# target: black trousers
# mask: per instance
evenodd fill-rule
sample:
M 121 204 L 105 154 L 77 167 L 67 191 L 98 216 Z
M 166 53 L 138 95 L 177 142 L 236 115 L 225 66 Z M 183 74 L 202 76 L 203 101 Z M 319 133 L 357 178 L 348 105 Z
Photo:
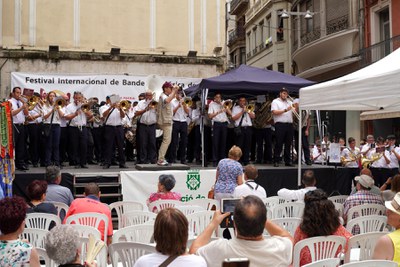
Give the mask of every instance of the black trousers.
M 373 177 L 375 181 L 375 185 L 379 187 L 383 185 L 390 176 L 390 169 L 386 168 L 378 168 L 370 167 Z
M 222 159 L 226 157 L 226 147 L 227 131 L 227 127 L 228 123 L 226 122 L 222 123 L 218 122 L 214 122 L 213 124 L 212 139 L 212 144 L 213 150 L 212 161 L 216 163 L 217 163 Z
M 138 161 L 140 161 L 140 163 L 146 163 L 144 164 L 152 163 L 156 163 L 157 159 L 156 140 L 156 126 L 155 124 L 149 125 L 144 124 L 140 124 L 138 130 L 140 138 L 137 141 L 137 145 L 140 146 L 140 155 L 138 155 Z
M 13 136 L 15 152 L 15 162 L 16 168 L 19 168 L 25 165 L 25 161 L 26 143 L 25 128 L 24 124 L 20 123 L 22 124 L 13 124 Z
M 103 155 L 102 151 L 103 141 L 104 127 L 97 127 L 91 129 L 94 143 L 94 153 L 95 157 L 98 162 L 103 162 Z
M 32 164 L 37 164 L 39 163 L 40 155 L 39 148 L 40 150 L 41 138 L 41 133 L 40 124 L 34 123 L 27 125 L 29 138 L 29 153 Z
M 169 146 L 169 158 L 170 162 L 175 162 L 177 158 L 178 160 L 182 162 L 186 161 L 187 138 L 187 132 L 188 126 L 187 122 L 173 121 L 172 130 L 172 135 L 171 142 Z M 178 151 L 178 144 L 179 146 L 179 155 L 177 155 Z
M 308 136 L 305 135 L 306 127 L 303 127 L 302 130 L 302 147 L 304 154 L 304 158 L 306 163 L 311 162 L 310 157 L 310 152 L 309 145 Z M 296 152 L 298 149 L 298 132 L 295 128 L 294 130 L 295 146 Z M 298 156 L 301 156 L 301 153 L 297 152 Z
M 59 150 L 60 154 L 59 159 L 60 157 L 60 163 L 68 161 L 70 162 L 71 160 L 70 156 L 71 158 L 70 151 L 71 151 L 68 141 L 69 141 L 68 132 L 68 127 L 60 127 L 60 139 Z
M 256 160 L 257 163 L 266 163 L 267 161 L 272 162 L 272 129 L 270 128 L 264 128 L 260 129 L 255 129 L 256 147 L 257 147 Z
M 71 155 L 70 157 L 75 164 L 82 165 L 86 165 L 87 161 L 87 151 L 88 135 L 87 131 L 88 131 L 87 127 L 83 126 L 84 127 L 76 127 L 70 126 L 68 127 L 69 139 L 69 143 L 71 147 Z
M 104 163 L 108 165 L 111 165 L 111 160 L 113 156 L 114 152 L 114 144 L 116 145 L 118 152 L 118 160 L 120 165 L 121 165 L 125 164 L 124 145 L 124 131 L 122 126 L 110 126 L 106 125 L 105 127 L 104 125 Z
M 252 132 L 252 127 L 250 126 L 244 126 L 240 127 L 241 131 L 241 135 L 236 135 L 236 145 L 241 148 L 242 152 L 242 156 L 240 161 L 245 165 L 249 163 L 249 159 L 251 146 Z
M 291 162 L 291 147 L 293 139 L 293 127 L 292 123 L 283 123 L 277 122 L 279 123 L 275 123 L 275 129 L 276 141 L 274 153 L 274 162 L 278 163 L 279 161 L 280 163 L 280 157 L 282 150 L 282 146 L 284 145 L 285 146 L 284 151 L 284 160 L 286 164 L 290 164 Z

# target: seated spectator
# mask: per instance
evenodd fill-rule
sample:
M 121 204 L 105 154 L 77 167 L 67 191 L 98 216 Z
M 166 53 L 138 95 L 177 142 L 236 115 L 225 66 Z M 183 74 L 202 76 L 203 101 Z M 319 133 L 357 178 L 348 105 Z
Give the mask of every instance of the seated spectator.
M 372 185 L 369 191 L 370 191 L 370 193 L 380 196 L 382 196 L 382 192 L 381 189 L 374 184 L 375 185 Z M 363 168 L 360 172 L 360 176 L 362 175 L 366 175 L 374 179 L 374 178 L 370 169 L 366 168 Z M 357 188 L 356 187 L 357 183 L 354 179 L 355 185 L 352 190 L 350 194 L 351 195 L 352 195 L 357 192 Z
M 27 186 L 26 193 L 28 197 L 30 200 L 28 203 L 29 208 L 27 209 L 27 213 L 47 213 L 57 215 L 57 210 L 53 203 L 45 203 L 46 197 L 47 186 L 47 182 L 43 180 L 34 180 Z
M 190 252 L 202 256 L 206 261 L 208 267 L 220 267 L 225 258 L 249 258 L 251 266 L 288 266 L 292 261 L 293 240 L 291 236 L 288 232 L 277 225 L 266 219 L 266 209 L 265 205 L 261 199 L 255 196 L 249 195 L 239 201 L 235 207 L 233 219 L 235 229 L 236 237 L 230 240 L 222 238 L 209 243 L 212 234 L 226 217 L 230 216 L 230 212 L 222 214 L 220 211 L 216 211 L 211 222 L 192 244 Z M 265 238 L 263 235 L 264 228 L 269 232 L 270 236 Z
M 304 195 L 308 192 L 317 189 L 315 186 L 316 185 L 316 181 L 313 170 L 307 170 L 303 173 L 302 180 L 302 184 L 306 187 L 301 189 L 295 190 L 291 190 L 284 188 L 280 189 L 277 193 L 278 196 L 290 201 L 294 200 L 295 201 L 304 202 Z
M 340 223 L 339 218 L 339 214 L 336 210 L 332 201 L 328 200 L 328 197 L 326 193 L 320 189 L 316 189 L 306 193 L 304 197 L 305 206 L 302 220 L 295 232 L 294 239 L 295 244 L 303 239 L 320 236 L 335 235 L 344 237 L 347 239 L 345 250 L 346 252 L 348 241 L 351 235 Z M 311 263 L 311 256 L 308 248 L 303 248 L 300 253 L 300 266 Z M 337 255 L 341 252 L 342 248 L 339 248 Z
M 181 198 L 181 194 L 176 192 L 171 192 L 171 191 L 174 187 L 176 183 L 176 181 L 173 175 L 168 175 L 164 174 L 159 176 L 158 188 L 157 192 L 151 194 L 147 202 L 148 205 L 153 202 L 159 200 L 180 200 Z
M 154 239 L 156 243 L 156 253 L 145 255 L 139 258 L 135 263 L 134 267 L 145 267 L 160 266 L 165 262 L 169 260 L 172 261 L 167 265 L 173 267 L 183 266 L 202 267 L 202 266 L 207 267 L 206 263 L 204 259 L 195 255 L 189 255 L 186 250 L 186 246 L 188 239 L 188 221 L 182 212 L 174 208 L 166 208 L 159 212 L 156 218 L 154 226 Z
M 21 266 L 40 267 L 39 257 L 35 248 L 31 245 L 23 241 L 19 238 L 25 228 L 26 208 L 26 203 L 21 197 L 11 197 L 13 198 L 6 197 L 0 201 L 0 266 Z
M 103 214 L 108 217 L 107 238 L 107 245 L 111 244 L 113 232 L 113 228 L 111 216 L 111 211 L 107 205 L 100 202 L 100 197 L 101 193 L 99 188 L 96 183 L 88 183 L 85 187 L 84 194 L 85 198 L 80 198 L 76 199 L 72 202 L 70 207 L 63 222 L 64 224 L 68 217 L 72 215 L 77 214 L 88 212 L 94 212 Z M 105 225 L 102 221 L 99 225 L 98 229 L 101 234 L 101 237 L 104 242 L 104 229 Z
M 397 193 L 392 201 L 386 201 L 385 205 L 387 209 L 387 216 L 388 218 L 387 223 L 395 228 L 396 230 L 386 235 L 379 238 L 376 244 L 374 252 L 371 259 L 382 260 L 389 260 L 397 262 L 400 266 L 400 256 L 399 258 L 400 249 L 400 193 Z
M 248 195 L 253 195 L 257 196 L 261 198 L 266 198 L 267 196 L 266 192 L 264 188 L 258 184 L 255 181 L 258 176 L 258 171 L 256 167 L 251 164 L 244 167 L 244 175 L 245 183 L 237 186 L 234 191 L 233 193 L 233 197 L 235 198 L 239 198 L 244 197 Z
M 70 189 L 66 187 L 60 185 L 62 179 L 61 174 L 60 168 L 57 166 L 50 166 L 46 167 L 46 172 L 45 177 L 48 184 L 46 196 L 46 201 L 59 202 L 63 203 L 69 206 L 70 206 L 72 202 L 74 199 Z
M 50 259 L 51 259 L 62 267 L 97 267 L 96 263 L 85 263 L 85 265 L 81 265 L 80 253 L 80 249 L 79 234 L 74 228 L 69 225 L 60 225 L 55 227 L 46 235 L 45 244 L 45 248 L 48 255 Z
M 382 196 L 385 201 L 389 201 L 393 199 L 396 194 L 396 193 L 400 192 L 400 174 L 398 174 L 393 177 L 389 177 L 385 183 L 380 187 L 380 189 L 382 192 Z M 390 186 L 390 190 L 386 189 Z

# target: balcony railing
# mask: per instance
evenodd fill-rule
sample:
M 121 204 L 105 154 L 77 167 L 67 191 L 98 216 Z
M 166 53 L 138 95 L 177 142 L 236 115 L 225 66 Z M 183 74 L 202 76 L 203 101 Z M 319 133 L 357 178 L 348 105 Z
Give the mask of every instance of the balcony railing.
M 348 15 L 344 15 L 344 16 L 338 18 L 327 22 L 327 35 L 338 32 L 344 30 L 348 28 Z
M 249 0 L 233 0 L 230 5 L 230 13 L 233 15 L 240 13 L 241 10 L 247 7 Z
M 301 36 L 301 46 L 302 46 L 309 43 L 314 41 L 320 38 L 321 36 L 321 31 L 319 27 L 317 28 L 314 29 L 314 30 L 307 33 Z
M 364 49 L 360 50 L 361 63 L 361 67 L 364 67 L 373 63 L 381 59 L 389 54 L 398 48 L 400 48 L 400 35 L 393 37 L 384 41 L 378 43 Z
M 229 33 L 229 36 L 228 45 L 231 45 L 237 41 L 244 40 L 245 40 L 245 29 L 243 28 L 237 28 Z

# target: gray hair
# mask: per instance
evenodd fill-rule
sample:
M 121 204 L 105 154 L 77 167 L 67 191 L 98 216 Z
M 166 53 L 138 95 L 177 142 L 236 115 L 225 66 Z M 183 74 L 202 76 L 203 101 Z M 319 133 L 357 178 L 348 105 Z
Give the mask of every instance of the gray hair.
M 56 263 L 61 265 L 65 264 L 72 263 L 76 260 L 77 256 L 77 251 L 79 244 L 79 235 L 77 231 L 73 227 L 69 225 L 58 225 L 53 228 L 46 236 L 45 247 L 47 253 L 50 259 L 54 260 Z
M 159 183 L 164 186 L 167 191 L 169 191 L 173 189 L 175 185 L 176 181 L 173 175 L 164 175 L 164 174 L 159 176 Z
M 47 167 L 46 168 L 45 178 L 46 180 L 50 185 L 50 183 L 54 183 L 55 181 L 61 174 L 60 168 L 57 166 L 49 166 Z

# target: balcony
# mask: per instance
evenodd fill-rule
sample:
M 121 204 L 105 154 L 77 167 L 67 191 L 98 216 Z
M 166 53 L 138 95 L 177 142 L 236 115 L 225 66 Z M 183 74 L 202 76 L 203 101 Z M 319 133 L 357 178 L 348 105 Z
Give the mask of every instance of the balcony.
M 373 63 L 381 59 L 400 47 L 400 35 L 399 35 L 392 38 L 378 43 L 364 49 L 360 50 L 361 63 L 361 67 L 364 67 Z
M 237 28 L 229 33 L 228 46 L 232 46 L 236 43 L 240 41 L 245 41 L 245 29 L 243 28 Z
M 233 15 L 238 15 L 242 13 L 247 9 L 249 2 L 249 0 L 233 0 L 230 5 L 230 14 Z

